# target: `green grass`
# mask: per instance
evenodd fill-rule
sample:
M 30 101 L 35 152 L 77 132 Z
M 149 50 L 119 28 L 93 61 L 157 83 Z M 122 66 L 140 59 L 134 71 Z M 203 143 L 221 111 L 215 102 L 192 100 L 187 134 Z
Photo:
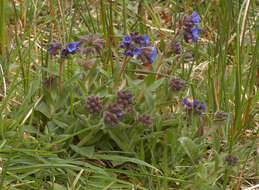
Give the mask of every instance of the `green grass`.
M 257 1 L 225 0 L 198 1 L 146 0 L 133 1 L 127 0 L 116 1 L 98 0 L 39 1 L 33 0 L 21 1 L 9 0 L 0 0 L 0 107 L 1 111 L 0 126 L 0 189 L 52 189 L 56 190 L 111 189 L 137 189 L 156 190 L 179 189 L 203 190 L 231 189 L 235 190 L 258 185 L 258 132 L 259 112 L 258 75 L 259 46 L 258 19 L 259 10 Z M 119 47 L 124 35 L 135 31 L 149 35 L 150 41 L 156 45 L 158 53 L 151 70 L 146 69 L 137 58 L 124 58 L 123 49 Z M 79 36 L 99 33 L 105 44 L 100 54 L 94 53 L 87 55 L 76 54 L 66 58 L 47 54 L 48 43 L 55 39 L 64 45 L 71 41 L 77 41 Z M 103 120 L 108 103 L 115 103 L 117 91 L 122 89 L 133 94 L 135 115 L 126 114 L 118 125 L 110 126 Z M 203 30 L 197 43 L 184 42 L 178 25 L 185 14 L 190 14 L 194 11 L 198 12 L 201 22 L 198 26 Z M 196 99 L 207 105 L 205 110 L 201 115 L 187 114 L 182 102 L 183 98 Z M 99 96 L 103 104 L 103 111 L 94 117 L 84 106 L 88 96 Z M 187 83 L 182 90 L 176 93 L 170 89 L 170 80 L 173 75 L 179 77 Z M 182 52 L 179 56 L 167 51 L 172 39 L 182 43 Z M 149 114 L 153 123 L 147 128 L 135 120 L 142 114 Z M 51 88 L 44 87 L 42 80 L 50 75 L 54 77 Z M 236 165 L 227 165 L 225 158 L 230 154 L 238 158 Z M 227 117 L 220 121 L 215 115 L 217 111 L 227 112 Z M 93 64 L 86 68 L 88 60 L 93 60 Z M 185 58 L 188 54 L 192 54 L 191 59 Z

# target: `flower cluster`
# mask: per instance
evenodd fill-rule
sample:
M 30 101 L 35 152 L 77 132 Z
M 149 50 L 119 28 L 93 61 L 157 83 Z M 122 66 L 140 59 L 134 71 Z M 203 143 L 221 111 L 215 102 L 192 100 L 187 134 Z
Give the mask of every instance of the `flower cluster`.
M 157 51 L 155 46 L 151 43 L 147 34 L 141 35 L 140 35 L 136 32 L 132 32 L 129 36 L 129 34 L 124 35 L 123 40 L 120 44 L 120 47 L 125 49 L 124 53 L 126 57 L 127 56 L 133 57 L 134 55 L 144 63 L 147 63 L 152 64 L 154 61 L 157 55 Z
M 105 112 L 104 115 L 104 121 L 109 124 L 112 125 L 120 124 L 118 123 L 120 122 L 117 116 L 116 115 L 116 114 L 109 112 Z
M 121 105 L 117 103 L 112 103 L 108 105 L 107 110 L 111 113 L 115 114 L 118 118 L 120 118 L 124 117 L 125 113 L 124 115 L 123 109 Z
M 232 166 L 236 165 L 239 159 L 237 158 L 239 157 L 234 156 L 230 154 L 226 156 L 225 160 L 227 164 L 227 165 Z
M 49 48 L 47 50 L 50 55 L 57 55 L 61 49 L 62 48 L 62 44 L 58 41 L 56 40 L 54 40 L 48 44 Z
M 124 113 L 121 105 L 117 103 L 110 103 L 107 107 L 108 112 L 105 112 L 104 117 L 104 121 L 109 124 L 111 125 L 115 125 L 119 123 L 119 118 L 123 118 L 125 114 Z
M 126 91 L 122 90 L 120 91 L 118 91 L 117 94 L 116 102 L 121 105 L 122 105 L 123 108 L 125 108 L 132 104 L 133 104 L 133 102 L 132 97 L 133 97 L 131 93 L 128 93 L 127 95 Z
M 202 31 L 194 24 L 199 24 L 200 22 L 199 15 L 195 11 L 190 15 L 184 15 L 183 20 L 183 27 L 182 31 L 185 41 L 188 42 L 191 38 L 195 43 L 198 40 L 199 34 Z
M 104 121 L 111 125 L 114 125 L 119 123 L 119 119 L 124 117 L 126 112 L 127 113 L 134 115 L 134 109 L 129 106 L 132 104 L 133 104 L 132 95 L 131 93 L 126 93 L 126 91 L 122 90 L 117 92 L 116 102 L 114 103 L 110 103 L 107 107 L 107 111 L 104 116 Z
M 226 120 L 228 116 L 228 113 L 227 113 L 223 111 L 217 111 L 215 114 L 215 118 L 218 120 Z
M 103 114 L 103 121 L 107 124 L 114 126 L 120 123 L 120 119 L 125 117 L 126 115 L 130 116 L 131 120 L 133 115 L 134 116 L 136 111 L 135 111 L 134 107 L 130 106 L 134 103 L 132 99 L 133 97 L 131 93 L 127 93 L 126 91 L 122 90 L 117 92 L 117 96 L 115 102 L 113 103 L 109 103 L 105 108 L 105 110 Z M 103 107 L 102 102 L 99 97 L 95 96 L 89 96 L 84 106 L 87 110 L 88 110 L 89 114 L 96 115 L 100 114 L 103 110 Z M 145 128 L 148 128 L 151 124 L 152 123 L 149 115 L 145 114 L 138 116 L 135 121 L 142 123 Z
M 142 123 L 142 125 L 146 128 L 148 128 L 152 123 L 152 122 L 149 115 L 145 114 L 143 114 L 139 116 L 137 120 L 138 122 Z
M 172 77 L 170 81 L 170 85 L 169 83 L 171 89 L 174 91 L 179 91 L 185 86 L 185 82 L 181 79 L 176 77 Z
M 203 112 L 201 111 L 205 111 L 205 105 L 203 104 L 199 104 L 201 103 L 197 100 L 193 100 L 195 101 L 191 102 L 187 99 L 185 98 L 183 101 L 183 105 L 187 106 L 186 107 L 186 111 L 188 114 L 192 114 L 192 113 L 196 115 L 199 115 Z
M 180 42 L 178 41 L 171 41 L 169 44 L 169 52 L 172 53 L 177 54 L 181 54 L 182 50 L 182 46 Z
M 95 96 L 89 96 L 85 104 L 85 107 L 90 111 L 88 112 L 94 115 L 99 115 L 97 114 L 101 113 L 103 106 L 102 108 L 102 103 L 99 97 Z
M 101 53 L 101 51 L 106 41 L 102 39 L 100 39 L 100 35 L 98 34 L 90 34 L 92 35 L 84 36 L 79 36 L 80 43 L 81 42 L 86 44 L 86 48 L 81 48 L 81 53 L 87 54 L 91 52 L 95 49 L 98 54 L 100 55 Z
M 48 44 L 49 48 L 47 50 L 50 55 L 56 55 L 60 53 L 62 56 L 66 57 L 71 54 L 79 53 L 83 54 L 87 54 L 94 51 L 95 49 L 98 54 L 101 54 L 101 50 L 103 47 L 105 43 L 105 40 L 101 39 L 99 34 L 92 34 L 88 36 L 79 36 L 79 41 L 72 41 L 68 43 L 62 48 L 62 44 L 56 40 L 54 40 Z M 83 44 L 85 44 L 85 47 L 82 47 Z M 61 49 L 61 53 L 60 51 Z
M 66 57 L 67 56 L 70 54 L 74 54 L 77 53 L 82 44 L 81 42 L 69 42 L 61 51 L 61 55 Z

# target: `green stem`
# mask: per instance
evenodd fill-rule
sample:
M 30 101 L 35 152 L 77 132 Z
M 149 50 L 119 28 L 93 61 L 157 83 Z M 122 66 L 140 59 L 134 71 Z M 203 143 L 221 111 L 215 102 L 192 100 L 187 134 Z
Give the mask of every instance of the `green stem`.
M 58 85 L 59 89 L 59 93 L 61 96 L 62 88 L 62 78 L 63 64 L 63 60 L 64 59 L 60 58 L 59 63 L 59 81 Z
M 5 0 L 0 0 L 0 54 L 3 54 L 4 53 L 5 41 Z
M 127 57 L 124 57 L 124 59 L 123 64 L 121 68 L 118 76 L 116 81 L 115 82 L 114 87 L 113 85 L 113 89 L 116 89 L 119 81 L 122 75 L 122 74 L 125 70 L 126 66 L 128 62 L 128 61 Z
M 126 16 L 126 8 L 127 10 L 126 4 L 126 0 L 123 0 L 123 20 L 124 34 L 126 34 L 127 30 Z

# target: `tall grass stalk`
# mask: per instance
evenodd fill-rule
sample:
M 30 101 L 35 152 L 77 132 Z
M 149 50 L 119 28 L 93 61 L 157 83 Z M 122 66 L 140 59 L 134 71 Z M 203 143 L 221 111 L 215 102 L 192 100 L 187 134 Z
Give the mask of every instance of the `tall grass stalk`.
M 3 54 L 4 54 L 4 48 L 6 44 L 5 43 L 5 0 L 0 0 L 0 55 Z

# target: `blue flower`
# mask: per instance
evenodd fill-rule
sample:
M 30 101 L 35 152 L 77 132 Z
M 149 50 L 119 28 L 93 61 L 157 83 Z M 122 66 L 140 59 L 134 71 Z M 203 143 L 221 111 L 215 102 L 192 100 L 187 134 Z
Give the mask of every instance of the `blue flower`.
M 205 111 L 206 108 L 204 104 L 201 105 L 201 110 Z
M 202 31 L 194 24 L 198 24 L 200 23 L 200 19 L 199 16 L 195 10 L 189 17 L 189 15 L 185 15 L 183 21 L 183 27 L 182 32 L 184 36 L 185 41 L 188 43 L 191 38 L 193 42 L 196 42 L 198 40 L 199 36 L 199 33 Z
M 186 98 L 184 98 L 182 102 L 183 105 L 188 105 L 189 103 L 188 99 Z
M 66 57 L 66 55 L 67 57 L 69 53 L 67 49 L 67 48 L 63 48 L 61 51 L 61 55 Z
M 196 42 L 198 40 L 199 36 L 199 34 L 201 31 L 198 27 L 194 26 L 192 29 L 191 27 L 192 37 L 193 42 Z
M 130 93 L 125 96 L 128 98 L 132 98 L 133 97 L 132 93 Z
M 143 34 L 145 35 L 140 36 L 140 43 L 141 47 L 146 47 L 147 46 L 147 42 L 149 42 L 149 39 L 148 34 Z
M 133 54 L 137 56 L 139 56 L 141 54 L 141 50 L 143 49 L 140 48 L 136 48 L 133 50 Z
M 195 106 L 199 105 L 200 104 L 198 100 L 194 100 L 192 104 Z
M 120 48 L 126 48 L 126 46 L 124 42 L 120 42 Z
M 123 41 L 125 43 L 130 43 L 132 41 L 132 37 L 128 34 L 126 34 L 125 36 L 124 34 Z
M 132 57 L 134 55 L 132 51 L 133 50 L 127 49 L 125 52 L 126 57 L 127 56 L 131 56 Z
M 66 46 L 66 50 L 70 53 L 74 53 L 77 49 L 77 48 L 81 46 L 81 42 L 69 42 Z
M 206 108 L 204 104 L 199 104 L 201 103 L 197 100 L 195 100 L 191 102 L 188 101 L 188 99 L 184 98 L 182 104 L 186 106 L 186 111 L 188 114 L 192 114 L 193 113 L 197 115 L 201 115 L 203 111 L 205 111 Z
M 118 114 L 117 115 L 118 118 L 122 118 L 126 115 L 124 113 L 120 113 Z
M 154 45 L 152 48 L 152 52 L 149 56 L 149 63 L 151 63 L 151 65 L 154 61 L 157 55 L 156 47 Z
M 149 40 L 148 34 L 145 34 L 141 36 L 141 39 L 146 42 L 150 41 Z
M 195 10 L 191 15 L 192 16 L 192 20 L 194 24 L 199 24 L 200 22 L 199 16 Z
M 143 34 L 145 35 L 137 35 L 133 36 L 135 42 L 141 46 L 142 47 L 147 47 L 149 40 L 148 34 Z

